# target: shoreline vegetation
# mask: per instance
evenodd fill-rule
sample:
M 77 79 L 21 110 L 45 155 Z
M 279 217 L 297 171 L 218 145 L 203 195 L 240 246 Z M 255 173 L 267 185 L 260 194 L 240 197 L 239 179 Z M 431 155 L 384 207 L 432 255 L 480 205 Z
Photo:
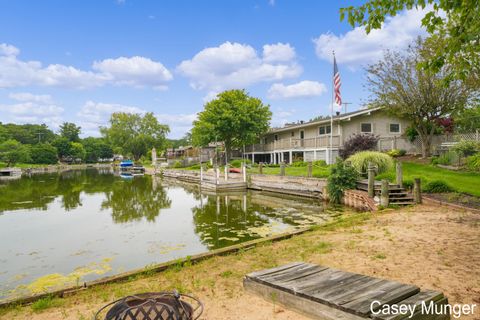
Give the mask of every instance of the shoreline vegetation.
M 90 319 L 96 310 L 107 303 L 123 296 L 141 292 L 177 289 L 181 292 L 193 294 L 205 303 L 206 310 L 205 319 L 225 319 L 225 314 L 229 314 L 233 320 L 247 313 L 252 315 L 252 319 L 307 319 L 295 313 L 245 293 L 242 286 L 242 278 L 246 273 L 293 261 L 306 261 L 344 270 L 415 284 L 425 288 L 443 291 L 451 303 L 479 303 L 473 299 L 479 295 L 480 271 L 476 267 L 480 262 L 480 253 L 475 250 L 475 243 L 480 242 L 480 216 L 467 210 L 454 209 L 432 205 L 419 206 L 384 210 L 377 214 L 365 213 L 346 214 L 323 226 L 314 227 L 311 231 L 277 242 L 266 242 L 258 246 L 227 255 L 209 258 L 194 264 L 190 263 L 176 264 L 162 272 L 133 276 L 124 281 L 93 287 L 63 298 L 47 297 L 26 306 L 14 306 L 0 309 L 0 317 L 12 319 Z M 447 241 L 449 246 L 443 245 Z

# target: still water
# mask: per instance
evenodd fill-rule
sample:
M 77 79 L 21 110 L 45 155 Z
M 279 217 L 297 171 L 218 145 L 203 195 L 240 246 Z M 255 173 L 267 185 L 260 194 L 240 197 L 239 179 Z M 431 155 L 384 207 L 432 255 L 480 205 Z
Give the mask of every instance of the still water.
M 163 262 L 310 225 L 323 223 L 338 213 L 328 210 L 320 201 L 255 192 L 224 194 L 203 193 L 198 186 L 163 180 L 153 176 L 140 176 L 125 180 L 108 169 L 74 170 L 60 173 L 25 176 L 17 180 L 0 181 L 0 299 L 34 293 L 38 293 L 88 281 L 157 263 Z

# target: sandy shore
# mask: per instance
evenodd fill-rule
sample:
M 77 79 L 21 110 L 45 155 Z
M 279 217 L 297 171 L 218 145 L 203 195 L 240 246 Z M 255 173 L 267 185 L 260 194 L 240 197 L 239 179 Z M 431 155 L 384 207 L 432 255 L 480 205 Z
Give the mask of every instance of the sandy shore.
M 323 228 L 286 240 L 270 244 L 229 256 L 213 258 L 198 264 L 124 282 L 91 289 L 63 299 L 53 299 L 44 310 L 33 311 L 32 305 L 0 311 L 0 319 L 91 319 L 95 310 L 110 301 L 132 293 L 165 290 L 175 288 L 199 297 L 205 303 L 205 312 L 201 319 L 306 319 L 298 314 L 267 302 L 243 291 L 242 276 L 249 272 L 293 261 L 307 261 L 345 270 L 417 285 L 424 289 L 432 289 L 443 291 L 451 303 L 475 303 L 480 306 L 480 214 L 468 211 L 430 205 L 423 205 L 414 207 L 387 211 L 378 214 L 360 214 L 358 219 L 350 220 L 332 227 Z M 465 316 L 460 319 L 480 319 L 479 307 L 474 316 Z

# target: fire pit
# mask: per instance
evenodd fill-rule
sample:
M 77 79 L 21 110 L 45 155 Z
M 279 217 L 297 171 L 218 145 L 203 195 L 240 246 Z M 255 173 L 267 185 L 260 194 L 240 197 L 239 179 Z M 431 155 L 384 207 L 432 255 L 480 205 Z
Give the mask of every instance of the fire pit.
M 188 295 L 180 294 L 176 291 L 170 292 L 148 293 L 139 294 L 126 297 L 108 304 L 100 309 L 96 314 L 94 320 L 194 320 L 199 318 L 203 311 L 203 305 L 198 299 Z M 111 309 L 107 310 L 111 305 Z

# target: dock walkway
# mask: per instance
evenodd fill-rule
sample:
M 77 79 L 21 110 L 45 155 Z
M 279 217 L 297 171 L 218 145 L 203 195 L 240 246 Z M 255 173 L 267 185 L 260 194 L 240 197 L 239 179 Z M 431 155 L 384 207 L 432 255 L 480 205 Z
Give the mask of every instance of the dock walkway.
M 421 302 L 428 305 L 431 301 L 436 305 L 444 305 L 448 303 L 447 298 L 442 293 L 431 290 L 421 291 L 419 287 L 334 269 L 309 263 L 295 262 L 275 268 L 251 273 L 244 277 L 244 286 L 246 290 L 257 294 L 270 301 L 280 304 L 316 319 L 349 320 L 372 319 L 384 320 L 403 319 L 433 319 L 437 320 L 450 319 L 448 315 L 422 314 Z M 384 314 L 377 314 L 385 305 L 392 306 L 406 305 L 415 306 L 414 316 L 410 317 L 410 313 L 404 315 Z

